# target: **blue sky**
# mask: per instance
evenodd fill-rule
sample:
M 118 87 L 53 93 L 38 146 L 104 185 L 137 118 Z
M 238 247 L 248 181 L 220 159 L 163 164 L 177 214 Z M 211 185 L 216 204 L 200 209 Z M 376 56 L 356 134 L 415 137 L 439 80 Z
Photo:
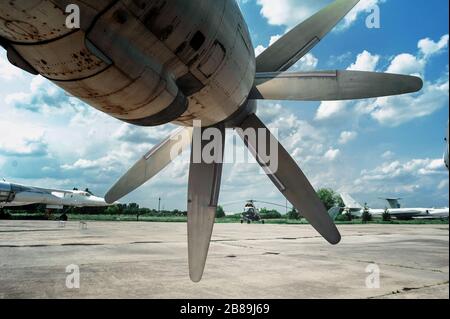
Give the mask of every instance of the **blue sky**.
M 448 172 L 443 166 L 442 155 L 444 147 L 443 141 L 449 115 L 448 88 L 448 0 L 417 1 L 399 0 L 363 0 L 357 8 L 309 54 L 292 69 L 297 71 L 308 70 L 351 69 L 421 75 L 425 82 L 424 90 L 416 94 L 391 98 L 339 103 L 260 102 L 258 113 L 271 127 L 277 129 L 282 142 L 295 158 L 316 187 L 330 187 L 338 191 L 351 193 L 357 200 L 368 203 L 373 207 L 385 207 L 379 196 L 402 196 L 406 206 L 448 206 L 449 198 Z M 67 188 L 88 187 L 99 195 L 103 195 L 119 176 L 153 145 L 166 136 L 175 127 L 171 125 L 155 128 L 136 128 L 113 119 L 79 102 L 40 77 L 33 77 L 15 69 L 6 62 L 5 53 L 0 51 L 0 176 L 12 181 L 39 186 Z M 262 51 L 269 43 L 331 1 L 325 0 L 239 0 L 239 4 L 247 21 L 257 54 Z M 150 207 L 155 207 L 160 196 L 165 209 L 186 209 L 187 163 L 186 156 L 170 166 L 160 175 L 125 199 Z M 221 199 L 222 203 L 253 198 L 284 203 L 282 196 L 256 166 L 251 164 L 225 164 Z M 364 10 L 374 5 L 379 5 L 381 16 L 381 29 L 368 29 L 364 21 L 369 14 Z M 230 205 L 225 210 L 240 210 L 240 206 Z

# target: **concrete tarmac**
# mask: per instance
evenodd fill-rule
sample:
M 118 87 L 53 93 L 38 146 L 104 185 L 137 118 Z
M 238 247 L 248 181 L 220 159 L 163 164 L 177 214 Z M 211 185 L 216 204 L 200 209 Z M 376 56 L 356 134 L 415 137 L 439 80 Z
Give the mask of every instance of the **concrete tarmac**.
M 449 298 L 449 225 L 354 225 L 338 226 L 342 234 L 342 242 L 336 246 L 329 245 L 308 225 L 267 225 L 216 224 L 203 280 L 196 285 L 189 280 L 187 262 L 186 223 L 87 222 L 87 229 L 81 229 L 79 222 L 68 222 L 63 228 L 55 221 L 0 221 L 0 298 L 245 298 Z M 73 268 L 65 269 L 70 265 L 78 265 L 80 272 L 80 288 L 67 289 L 66 280 Z M 379 288 L 375 287 L 378 268 L 379 272 Z

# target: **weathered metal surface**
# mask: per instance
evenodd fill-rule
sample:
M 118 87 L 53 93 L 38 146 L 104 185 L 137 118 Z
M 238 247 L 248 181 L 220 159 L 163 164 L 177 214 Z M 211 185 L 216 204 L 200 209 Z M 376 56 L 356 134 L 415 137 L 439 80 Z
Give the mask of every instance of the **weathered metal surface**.
M 36 43 L 58 38 L 70 33 L 72 31 L 65 26 L 66 17 L 65 12 L 56 6 L 50 0 L 12 0 L 10 1 L 2 1 L 0 8 L 0 36 L 14 42 L 25 43 Z
M 95 3 L 84 0 L 36 0 L 30 1 L 18 0 L 0 4 L 0 34 L 35 70 L 72 94 L 94 107 L 119 119 L 139 125 L 153 125 L 169 122 L 191 126 L 194 119 L 201 119 L 203 125 L 208 126 L 222 121 L 234 114 L 244 103 L 253 85 L 255 70 L 255 60 L 248 30 L 236 2 L 231 0 L 123 0 L 119 1 L 103 0 Z M 65 27 L 66 14 L 64 8 L 69 4 L 80 5 L 81 17 L 81 29 L 74 30 Z M 13 26 L 24 24 L 28 27 L 13 28 L 6 21 L 17 21 Z

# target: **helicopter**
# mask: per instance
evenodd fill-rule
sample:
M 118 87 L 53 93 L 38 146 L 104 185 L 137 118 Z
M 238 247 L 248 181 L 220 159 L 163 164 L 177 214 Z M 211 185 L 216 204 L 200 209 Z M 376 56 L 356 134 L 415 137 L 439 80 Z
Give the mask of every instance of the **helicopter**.
M 286 209 L 286 215 L 288 211 L 288 206 L 270 202 L 258 200 L 250 199 L 245 202 L 243 212 L 241 213 L 241 217 L 240 221 L 242 225 L 245 223 L 250 224 L 253 222 L 258 222 L 265 225 L 265 221 L 261 215 L 260 210 L 256 207 L 255 203 L 269 204 L 269 205 L 281 207 Z M 242 201 L 235 201 L 227 203 L 220 205 L 223 206 L 232 205 L 242 203 Z
M 247 224 L 251 224 L 253 222 L 260 222 L 265 225 L 265 221 L 262 218 L 258 210 L 255 205 L 255 201 L 253 200 L 248 200 L 244 206 L 244 210 L 241 215 L 241 223 L 242 225 L 245 221 Z

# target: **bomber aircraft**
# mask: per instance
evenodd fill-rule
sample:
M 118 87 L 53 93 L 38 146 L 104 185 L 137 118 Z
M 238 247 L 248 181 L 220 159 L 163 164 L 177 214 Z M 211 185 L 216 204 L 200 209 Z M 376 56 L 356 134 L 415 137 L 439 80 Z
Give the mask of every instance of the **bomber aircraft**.
M 19 207 L 39 204 L 46 205 L 46 209 L 62 209 L 66 206 L 73 207 L 102 207 L 109 206 L 104 199 L 93 195 L 93 194 L 88 191 L 71 190 L 64 190 L 44 188 L 23 185 L 4 181 L 0 181 L 0 208 L 11 207 Z

